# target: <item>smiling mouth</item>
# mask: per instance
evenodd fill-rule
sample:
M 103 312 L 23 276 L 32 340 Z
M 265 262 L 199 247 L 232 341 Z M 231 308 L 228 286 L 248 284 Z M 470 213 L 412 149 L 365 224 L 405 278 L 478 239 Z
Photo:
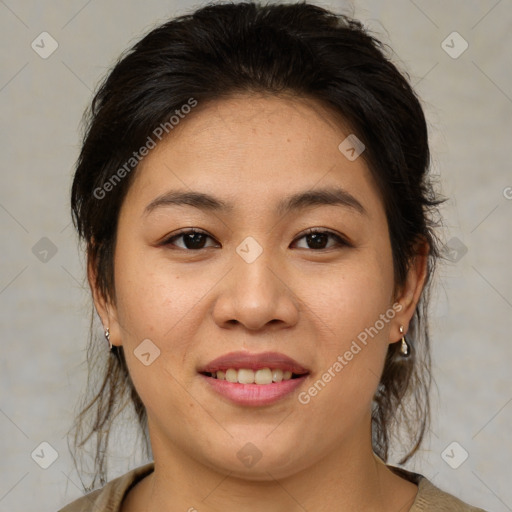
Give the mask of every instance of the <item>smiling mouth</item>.
M 309 376 L 309 372 L 299 373 L 294 373 L 290 370 L 285 370 L 278 368 L 270 368 L 266 366 L 255 370 L 244 368 L 227 368 L 218 369 L 212 368 L 213 371 L 198 372 L 206 384 L 218 395 L 222 396 L 234 405 L 246 407 L 258 407 L 269 406 L 276 402 L 291 396 L 294 391 L 305 383 Z

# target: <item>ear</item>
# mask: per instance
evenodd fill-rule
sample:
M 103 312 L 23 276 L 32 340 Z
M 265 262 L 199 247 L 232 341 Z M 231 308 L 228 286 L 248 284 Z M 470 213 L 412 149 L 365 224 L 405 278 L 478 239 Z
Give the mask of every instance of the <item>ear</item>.
M 420 237 L 414 245 L 414 254 L 410 261 L 405 282 L 399 291 L 395 301 L 403 307 L 395 317 L 395 321 L 390 333 L 391 338 L 390 343 L 394 343 L 400 340 L 402 336 L 406 334 L 408 330 L 409 324 L 414 314 L 426 281 L 428 266 L 428 256 L 430 252 L 430 247 L 427 241 L 424 237 Z M 404 334 L 400 333 L 399 328 L 402 324 L 404 328 Z
M 104 330 L 109 327 L 110 337 L 110 341 L 113 345 L 122 346 L 119 324 L 117 316 L 117 310 L 114 302 L 108 297 L 107 298 L 98 285 L 96 265 L 95 257 L 88 253 L 87 260 L 87 276 L 92 295 L 95 308 L 101 320 Z

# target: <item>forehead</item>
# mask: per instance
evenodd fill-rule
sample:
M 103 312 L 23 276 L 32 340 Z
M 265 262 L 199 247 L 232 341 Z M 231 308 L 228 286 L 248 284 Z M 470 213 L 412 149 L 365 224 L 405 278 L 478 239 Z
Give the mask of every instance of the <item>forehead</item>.
M 260 201 L 264 197 L 269 203 L 293 192 L 319 187 L 340 186 L 369 200 L 378 200 L 378 192 L 363 157 L 350 161 L 338 147 L 352 133 L 341 117 L 316 100 L 286 96 L 239 95 L 198 105 L 188 116 L 143 159 L 138 168 L 129 194 L 137 196 L 146 202 L 173 188 L 215 192 L 215 196 L 229 198 L 231 203 Z
M 188 149 L 203 151 L 207 149 L 213 152 L 220 147 L 229 146 L 230 154 L 223 156 L 233 158 L 238 154 L 240 149 L 251 148 L 264 154 L 268 148 L 278 148 L 283 152 L 292 149 L 297 154 L 297 158 L 307 156 L 318 157 L 314 150 L 322 146 L 331 145 L 331 151 L 337 149 L 340 137 L 350 134 L 350 129 L 340 114 L 319 101 L 306 97 L 291 96 L 290 94 L 272 95 L 251 93 L 253 94 L 237 94 L 224 98 L 199 103 L 190 114 L 181 121 L 157 149 L 163 149 L 166 144 L 176 146 L 180 145 L 183 152 Z

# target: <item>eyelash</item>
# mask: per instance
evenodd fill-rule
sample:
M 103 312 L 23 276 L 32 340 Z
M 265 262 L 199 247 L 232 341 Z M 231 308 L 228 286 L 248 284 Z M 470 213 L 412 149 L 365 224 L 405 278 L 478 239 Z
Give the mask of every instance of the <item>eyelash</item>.
M 346 246 L 350 247 L 352 246 L 348 241 L 338 234 L 326 229 L 318 228 L 310 228 L 294 240 L 294 242 L 312 234 L 325 234 L 335 239 L 338 247 Z M 172 245 L 173 240 L 174 240 L 189 234 L 202 234 L 214 240 L 209 234 L 201 230 L 193 228 L 181 231 L 164 240 L 161 244 L 163 246 L 167 246 Z M 195 249 L 191 249 L 179 247 L 177 248 L 189 252 L 196 252 L 205 249 L 210 247 Z M 327 251 L 337 247 L 336 246 L 322 249 L 308 249 L 316 252 Z

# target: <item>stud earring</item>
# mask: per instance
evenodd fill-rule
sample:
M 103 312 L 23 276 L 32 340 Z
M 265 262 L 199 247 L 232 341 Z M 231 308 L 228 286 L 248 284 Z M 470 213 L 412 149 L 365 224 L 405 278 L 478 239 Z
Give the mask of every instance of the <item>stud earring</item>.
M 109 342 L 110 349 L 111 351 L 113 346 L 110 340 L 110 332 L 108 327 L 107 327 L 104 334 L 107 341 Z
M 399 330 L 402 335 L 400 350 L 400 354 L 404 357 L 408 357 L 410 354 L 410 348 L 405 339 L 403 326 L 400 326 Z

